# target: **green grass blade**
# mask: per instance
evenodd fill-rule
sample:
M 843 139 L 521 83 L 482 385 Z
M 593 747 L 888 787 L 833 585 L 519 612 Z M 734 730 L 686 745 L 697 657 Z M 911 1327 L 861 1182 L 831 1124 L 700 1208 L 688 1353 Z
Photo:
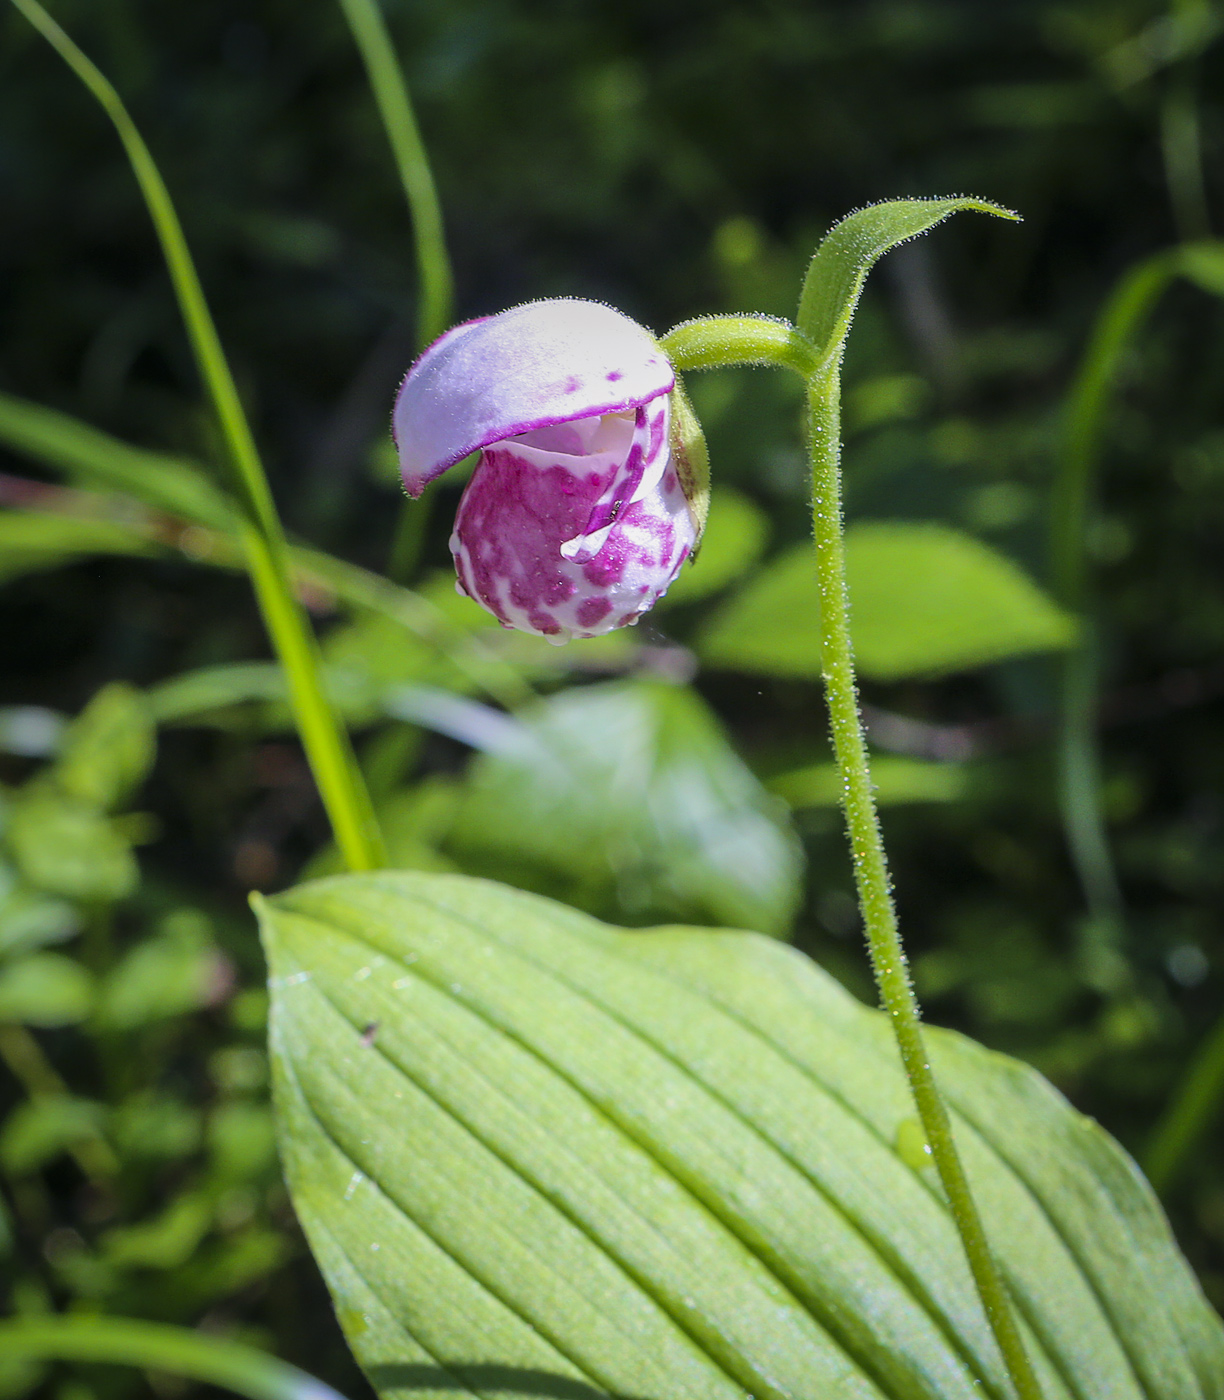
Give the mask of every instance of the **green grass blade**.
M 1087 533 L 1090 507 L 1100 467 L 1110 404 L 1124 360 L 1163 292 L 1180 275 L 1210 293 L 1224 297 L 1224 243 L 1209 240 L 1162 251 L 1126 271 L 1096 321 L 1068 399 L 1051 498 L 1049 550 L 1052 588 L 1057 600 L 1069 610 L 1084 613 L 1090 609 Z M 1068 654 L 1062 666 L 1059 739 L 1060 799 L 1068 845 L 1089 908 L 1094 917 L 1117 929 L 1123 914 L 1123 904 L 1100 803 L 1099 762 L 1095 732 L 1098 687 L 1091 626 L 1083 626 L 1079 650 Z
M 377 0 L 339 0 L 362 57 L 379 112 L 391 146 L 412 219 L 419 281 L 417 343 L 422 349 L 443 332 L 452 320 L 453 276 L 446 247 L 442 212 L 428 157 L 413 110 L 408 88 Z
M 206 1384 L 219 1385 L 251 1400 L 343 1400 L 335 1390 L 302 1371 L 254 1349 L 217 1336 L 205 1335 L 186 1328 L 107 1315 L 77 1316 L 28 1318 L 0 1323 L 0 1360 L 31 1359 L 115 1363 L 166 1372 Z
M 228 450 L 233 486 L 243 509 L 238 526 L 248 568 L 271 639 L 286 670 L 295 720 L 338 843 L 350 869 L 376 869 L 386 858 L 376 819 L 348 739 L 322 689 L 317 644 L 291 588 L 284 536 L 253 437 L 170 195 L 147 147 L 114 87 L 36 0 L 13 0 L 14 5 L 38 29 L 106 111 L 120 136 L 154 224 L 198 366 Z

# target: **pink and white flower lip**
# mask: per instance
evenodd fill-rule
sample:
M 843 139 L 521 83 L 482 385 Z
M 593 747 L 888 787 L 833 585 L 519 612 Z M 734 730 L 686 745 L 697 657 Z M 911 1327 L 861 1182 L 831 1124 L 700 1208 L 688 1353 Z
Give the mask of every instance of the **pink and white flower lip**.
M 676 383 L 673 368 L 653 338 L 631 319 L 601 304 L 574 299 L 536 302 L 456 327 L 428 348 L 408 372 L 397 398 L 393 426 L 406 488 L 412 496 L 464 456 L 478 450 L 482 454 L 460 504 L 451 541 L 461 591 L 477 600 L 504 624 L 561 642 L 575 636 L 595 636 L 636 621 L 668 587 L 695 545 L 698 531 L 672 458 L 671 395 Z

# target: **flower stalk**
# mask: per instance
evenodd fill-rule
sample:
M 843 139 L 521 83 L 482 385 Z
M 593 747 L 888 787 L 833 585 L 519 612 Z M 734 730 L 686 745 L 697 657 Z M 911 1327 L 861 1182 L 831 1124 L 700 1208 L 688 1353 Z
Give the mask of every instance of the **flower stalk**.
M 660 340 L 678 370 L 756 363 L 791 369 L 805 377 L 807 392 L 814 542 L 820 595 L 824 685 L 835 755 L 842 779 L 842 799 L 861 912 L 875 979 L 893 1030 L 930 1153 L 961 1239 L 979 1297 L 1019 1400 L 1042 1400 L 1042 1392 L 1025 1348 L 1008 1291 L 989 1246 L 954 1139 L 949 1114 L 934 1077 L 924 1042 L 919 1011 L 898 926 L 859 707 L 850 631 L 841 497 L 840 392 L 839 354 L 821 359 L 815 350 L 816 338 L 798 329 L 757 317 L 711 317 L 681 325 Z
M 813 523 L 820 597 L 824 684 L 835 755 L 842 779 L 843 806 L 869 954 L 884 1008 L 889 1016 L 929 1149 L 964 1248 L 977 1290 L 1020 1400 L 1041 1400 L 1042 1393 L 1029 1361 L 1004 1281 L 989 1246 L 953 1136 L 949 1113 L 934 1078 L 923 1038 L 919 1010 L 899 932 L 859 708 L 851 642 L 845 568 L 840 475 L 840 373 L 835 365 L 813 376 L 808 387 Z

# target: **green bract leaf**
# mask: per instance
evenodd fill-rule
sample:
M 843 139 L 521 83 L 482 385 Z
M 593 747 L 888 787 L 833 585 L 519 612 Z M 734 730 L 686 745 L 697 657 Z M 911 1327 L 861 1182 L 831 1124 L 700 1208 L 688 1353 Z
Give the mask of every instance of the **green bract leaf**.
M 1068 647 L 1075 639 L 1075 624 L 1010 560 L 970 536 L 937 524 L 872 522 L 855 525 L 847 532 L 846 563 L 854 647 L 860 671 L 864 676 L 885 680 L 958 671 L 1019 655 Z M 821 674 L 820 601 L 810 544 L 795 547 L 767 565 L 713 618 L 698 640 L 699 653 L 710 664 L 780 676 L 817 677 Z
M 805 279 L 797 319 L 798 329 L 814 344 L 823 361 L 831 362 L 839 358 L 865 280 L 872 266 L 884 253 L 932 228 L 957 211 L 976 211 L 1014 220 L 1019 216 L 985 200 L 960 197 L 940 199 L 909 199 L 889 201 L 862 209 L 842 220 L 824 238 L 813 257 Z
M 629 917 L 698 917 L 778 934 L 787 930 L 797 902 L 802 856 L 781 804 L 769 796 L 731 749 L 712 715 L 690 690 L 654 683 L 618 682 L 566 691 L 520 714 L 521 725 L 509 726 L 500 748 L 477 757 L 447 841 L 465 868 L 541 888 L 600 913 L 619 908 Z
M 884 1016 L 857 1003 L 801 954 L 755 936 L 678 928 L 626 933 L 539 898 L 459 877 L 385 873 L 318 881 L 260 906 L 272 986 L 271 1047 L 283 1153 L 296 1208 L 327 1278 L 349 1341 L 380 1393 L 688 1397 L 1000 1398 L 1009 1392 L 943 1199 L 914 1133 L 913 1110 Z M 1153 1196 L 1122 1151 L 1029 1069 L 944 1032 L 928 1033 L 960 1142 L 1048 1400 L 1201 1400 L 1224 1389 L 1224 1334 L 1178 1254 Z

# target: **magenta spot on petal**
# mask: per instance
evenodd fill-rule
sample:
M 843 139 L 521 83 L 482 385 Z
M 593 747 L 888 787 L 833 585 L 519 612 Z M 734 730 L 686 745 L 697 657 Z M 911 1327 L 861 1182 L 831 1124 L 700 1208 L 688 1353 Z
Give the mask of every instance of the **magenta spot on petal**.
M 620 582 L 623 576 L 626 564 L 623 550 L 617 547 L 618 542 L 610 538 L 608 543 L 594 558 L 583 565 L 582 572 L 586 582 L 597 588 L 605 588 Z
M 623 371 L 615 370 L 607 373 L 606 378 L 608 382 L 616 383 L 624 377 Z
M 566 379 L 564 392 L 568 394 L 577 392 L 582 386 L 582 382 L 580 377 L 571 375 Z
M 528 620 L 532 629 L 541 634 L 550 636 L 559 634 L 562 629 L 550 614 L 538 610 L 530 613 Z
M 641 584 L 638 589 L 639 594 L 646 595 L 649 591 L 649 585 L 645 584 Z
M 560 575 L 544 586 L 543 591 L 544 601 L 551 605 L 556 606 L 571 599 L 577 590 L 577 585 L 569 576 Z
M 603 597 L 593 597 L 585 600 L 581 603 L 577 611 L 577 620 L 580 626 L 587 628 L 593 627 L 607 616 L 612 611 L 612 605 L 609 600 Z

